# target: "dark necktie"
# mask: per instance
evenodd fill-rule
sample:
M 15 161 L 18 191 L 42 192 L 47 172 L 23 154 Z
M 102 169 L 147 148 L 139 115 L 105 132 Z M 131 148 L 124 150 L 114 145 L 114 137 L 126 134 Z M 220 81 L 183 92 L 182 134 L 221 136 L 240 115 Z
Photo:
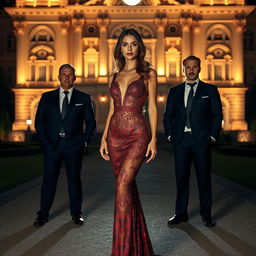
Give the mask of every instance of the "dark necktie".
M 62 118 L 64 119 L 68 108 L 69 102 L 68 101 L 68 97 L 69 91 L 64 91 L 65 96 L 63 100 L 62 107 Z
M 190 90 L 187 100 L 186 113 L 186 127 L 190 129 L 191 128 L 189 116 L 190 114 L 192 104 L 194 95 L 194 91 L 193 88 L 196 84 L 196 82 L 192 83 L 186 83 L 191 87 Z

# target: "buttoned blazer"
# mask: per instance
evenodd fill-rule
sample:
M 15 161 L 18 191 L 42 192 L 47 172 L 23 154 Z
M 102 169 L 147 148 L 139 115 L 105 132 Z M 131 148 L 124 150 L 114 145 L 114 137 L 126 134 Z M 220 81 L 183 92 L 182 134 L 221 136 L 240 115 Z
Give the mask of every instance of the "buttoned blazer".
M 74 88 L 71 97 L 67 111 L 64 119 L 62 119 L 59 103 L 59 89 L 54 90 L 43 94 L 39 103 L 36 115 L 35 121 L 35 125 L 36 131 L 41 141 L 45 147 L 50 148 L 54 148 L 59 138 L 59 134 L 62 128 L 64 128 L 67 140 L 70 146 L 74 146 L 78 147 L 82 145 L 86 142 L 88 143 L 95 129 L 96 125 L 95 119 L 90 97 L 88 94 L 79 91 Z
M 222 106 L 220 96 L 218 90 L 216 86 L 211 84 L 205 83 L 200 80 L 199 81 L 197 88 L 192 104 L 189 118 L 193 135 L 199 143 L 211 143 L 211 136 L 217 139 L 220 133 L 222 120 Z M 186 121 L 186 110 L 184 100 L 185 82 L 174 87 L 170 88 L 167 100 L 163 119 L 165 135 L 166 137 L 171 136 L 171 142 L 174 144 L 178 144 L 181 140 L 184 134 L 185 125 Z

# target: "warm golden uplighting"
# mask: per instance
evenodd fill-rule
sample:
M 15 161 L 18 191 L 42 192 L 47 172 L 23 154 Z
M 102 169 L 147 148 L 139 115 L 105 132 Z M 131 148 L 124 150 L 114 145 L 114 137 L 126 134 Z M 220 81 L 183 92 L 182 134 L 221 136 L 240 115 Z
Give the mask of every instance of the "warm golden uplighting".
M 100 67 L 100 76 L 106 76 L 107 74 L 107 72 L 106 67 Z
M 242 131 L 238 133 L 237 140 L 239 142 L 253 142 L 253 138 L 254 139 L 251 132 L 249 131 Z
M 100 99 L 101 102 L 104 103 L 108 100 L 107 99 L 106 96 L 101 96 Z
M 165 97 L 163 96 L 159 96 L 158 98 L 158 102 L 159 102 L 163 103 L 165 99 Z
M 158 67 L 157 70 L 158 75 L 160 76 L 164 76 L 165 72 L 164 67 Z
M 32 123 L 32 120 L 28 119 L 27 118 L 26 123 L 29 127 Z

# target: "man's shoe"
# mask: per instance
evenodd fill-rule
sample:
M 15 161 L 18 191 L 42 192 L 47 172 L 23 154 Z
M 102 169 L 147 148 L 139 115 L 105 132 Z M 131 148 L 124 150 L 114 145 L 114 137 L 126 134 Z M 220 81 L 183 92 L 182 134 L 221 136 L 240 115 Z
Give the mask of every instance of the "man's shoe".
M 77 216 L 72 216 L 72 219 L 75 224 L 79 225 L 83 225 L 84 221 L 84 219 L 79 215 Z
M 39 217 L 38 215 L 38 217 L 34 219 L 33 224 L 33 225 L 37 227 L 42 226 L 46 223 L 47 223 L 48 219 L 48 217 Z
M 216 225 L 214 224 L 216 224 L 214 220 L 213 221 L 211 217 L 202 217 L 202 220 L 203 224 L 207 227 L 212 227 Z
M 168 220 L 167 224 L 170 225 L 174 225 L 178 224 L 182 222 L 186 222 L 188 219 L 188 217 L 186 216 L 182 216 L 174 215 L 173 217 Z

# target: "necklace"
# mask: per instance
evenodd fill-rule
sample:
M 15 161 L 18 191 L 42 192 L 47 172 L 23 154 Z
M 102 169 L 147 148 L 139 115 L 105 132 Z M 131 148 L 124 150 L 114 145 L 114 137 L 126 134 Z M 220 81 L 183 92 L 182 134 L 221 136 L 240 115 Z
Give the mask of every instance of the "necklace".
M 128 73 L 134 70 L 136 70 L 136 68 L 134 68 L 127 70 L 123 69 L 124 72 Z

